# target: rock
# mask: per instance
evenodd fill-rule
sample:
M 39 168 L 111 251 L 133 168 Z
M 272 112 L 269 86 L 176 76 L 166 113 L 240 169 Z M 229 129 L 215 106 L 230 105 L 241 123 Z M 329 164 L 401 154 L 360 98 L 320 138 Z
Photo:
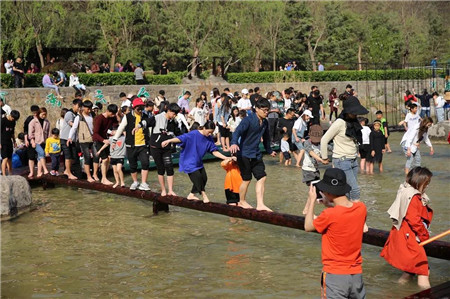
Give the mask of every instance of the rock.
M 448 136 L 450 129 L 450 121 L 443 121 L 436 124 L 429 128 L 428 133 L 429 137 L 433 139 L 439 139 L 446 140 Z
M 31 190 L 30 186 L 28 182 L 25 178 L 21 176 L 14 175 L 12 176 L 3 176 L 0 178 L 1 184 L 1 204 L 0 208 L 2 220 L 9 217 L 13 217 L 17 215 L 31 206 L 32 202 Z

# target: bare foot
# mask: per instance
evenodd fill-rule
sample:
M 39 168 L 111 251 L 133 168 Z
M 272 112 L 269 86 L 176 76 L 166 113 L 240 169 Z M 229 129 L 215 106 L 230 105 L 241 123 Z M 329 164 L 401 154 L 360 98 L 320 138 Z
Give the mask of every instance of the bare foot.
M 94 181 L 100 181 L 100 179 L 96 176 L 94 176 L 92 177 Z
M 28 176 L 29 179 L 32 179 L 34 176 L 33 172 L 32 174 L 31 172 Z
M 167 194 L 165 190 L 162 190 L 161 192 L 161 196 L 166 196 Z
M 91 183 L 92 183 L 96 181 L 92 178 L 88 178 L 87 181 Z
M 46 175 L 50 173 L 49 172 L 47 171 L 42 174 Z
M 112 187 L 112 188 L 116 188 L 118 185 L 118 183 L 115 183 Z
M 42 173 L 38 173 L 36 177 L 38 178 L 42 177 Z
M 296 164 L 295 167 L 300 167 L 298 168 L 302 167 L 298 164 Z
M 68 178 L 70 180 L 77 180 L 78 178 L 77 177 L 73 175 L 69 175 Z
M 188 200 L 199 200 L 198 196 L 197 198 L 193 193 L 190 193 L 187 197 Z
M 107 180 L 102 180 L 101 183 L 105 185 L 112 185 L 114 184 L 110 181 L 106 179 Z M 94 179 L 95 181 L 95 178 Z
M 240 201 L 238 204 L 238 206 L 245 209 L 249 209 L 253 208 L 252 206 L 245 201 Z
M 210 201 L 208 197 L 207 198 L 206 194 L 204 194 L 202 195 L 203 201 L 203 203 L 209 203 Z
M 170 191 L 169 190 L 168 195 L 173 196 L 177 196 L 177 195 L 174 191 Z
M 405 284 L 409 282 L 412 277 L 411 275 L 407 273 L 403 273 L 401 277 L 399 278 L 397 282 L 400 284 Z
M 257 206 L 257 210 L 260 211 L 266 211 L 273 212 L 271 209 L 264 205 L 260 206 Z
M 121 188 L 125 188 L 126 186 L 124 183 L 122 186 L 121 184 Z

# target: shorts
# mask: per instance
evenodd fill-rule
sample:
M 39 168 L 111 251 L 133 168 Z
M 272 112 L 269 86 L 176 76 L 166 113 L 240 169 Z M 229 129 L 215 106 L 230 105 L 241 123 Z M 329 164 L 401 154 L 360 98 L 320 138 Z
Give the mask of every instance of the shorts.
M 35 149 L 35 148 L 32 147 L 31 144 L 27 147 L 27 152 L 28 160 L 29 160 L 33 161 L 37 159 L 37 153 Z
M 264 163 L 261 157 L 260 159 L 257 158 L 248 158 L 240 156 L 237 157 L 237 162 L 240 170 L 242 179 L 245 181 L 250 181 L 252 178 L 252 173 L 256 180 L 259 180 L 266 176 L 265 167 Z
M 240 200 L 239 193 L 232 192 L 231 190 L 227 189 L 225 189 L 226 201 L 227 204 L 235 203 L 239 203 Z
M 73 142 L 67 146 L 67 140 L 61 139 L 60 142 L 61 144 L 61 148 L 64 155 L 64 159 L 67 160 L 74 160 L 78 159 L 78 146 L 76 142 Z
M 220 136 L 226 138 L 230 136 L 230 130 L 226 128 L 221 125 L 218 125 L 219 129 Z
M 389 143 L 388 142 L 388 137 L 384 137 L 386 138 L 383 140 L 385 140 L 385 144 Z
M 129 164 L 131 174 L 132 173 L 136 173 L 137 172 L 138 164 L 138 160 L 141 164 L 141 170 L 145 171 L 149 169 L 149 158 L 148 147 L 146 146 L 139 146 L 135 147 L 127 147 L 126 150 L 127 157 Z
M 8 159 L 12 159 L 13 152 L 14 150 L 12 142 L 4 144 L 1 145 L 1 156 L 3 159 L 8 158 Z
M 367 157 L 367 161 L 373 163 L 382 163 L 383 153 L 381 152 L 375 152 L 375 153 L 374 157 L 372 157 L 370 152 L 369 152 Z
M 111 158 L 110 163 L 112 165 L 122 164 L 123 166 L 124 162 L 124 158 Z
M 108 145 L 106 148 L 101 151 L 99 155 L 94 157 L 94 163 L 99 163 L 101 157 L 102 160 L 108 159 L 108 157 L 110 154 L 110 148 Z M 94 144 L 95 148 L 97 152 L 102 148 L 104 144 L 103 142 L 95 141 Z
M 367 159 L 370 154 L 370 144 L 362 144 L 364 145 L 360 145 L 359 150 L 361 160 L 362 159 Z
M 366 293 L 364 285 L 362 278 L 362 274 L 334 274 L 322 272 L 321 282 L 322 294 L 322 298 L 353 298 L 357 299 L 366 297 Z
M 291 156 L 289 152 L 282 152 L 284 158 L 287 160 L 291 159 Z
M 313 171 L 303 170 L 302 168 L 303 178 L 302 182 L 305 183 L 308 187 L 312 181 L 319 180 L 320 178 L 320 173 L 317 169 L 317 171 Z

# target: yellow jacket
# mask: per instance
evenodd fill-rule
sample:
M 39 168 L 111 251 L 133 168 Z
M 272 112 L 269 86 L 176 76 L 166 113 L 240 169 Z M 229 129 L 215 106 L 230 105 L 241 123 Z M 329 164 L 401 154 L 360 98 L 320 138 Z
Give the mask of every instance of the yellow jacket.
M 61 152 L 60 138 L 56 138 L 50 137 L 46 139 L 45 153 L 48 154 L 56 154 Z

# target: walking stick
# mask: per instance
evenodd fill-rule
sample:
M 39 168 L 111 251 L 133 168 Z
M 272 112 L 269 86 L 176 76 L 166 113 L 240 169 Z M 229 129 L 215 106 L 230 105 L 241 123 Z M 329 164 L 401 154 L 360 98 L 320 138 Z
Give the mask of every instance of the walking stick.
M 424 246 L 428 244 L 449 234 L 450 234 L 450 229 L 446 231 L 431 238 L 425 241 L 420 243 L 419 246 Z

